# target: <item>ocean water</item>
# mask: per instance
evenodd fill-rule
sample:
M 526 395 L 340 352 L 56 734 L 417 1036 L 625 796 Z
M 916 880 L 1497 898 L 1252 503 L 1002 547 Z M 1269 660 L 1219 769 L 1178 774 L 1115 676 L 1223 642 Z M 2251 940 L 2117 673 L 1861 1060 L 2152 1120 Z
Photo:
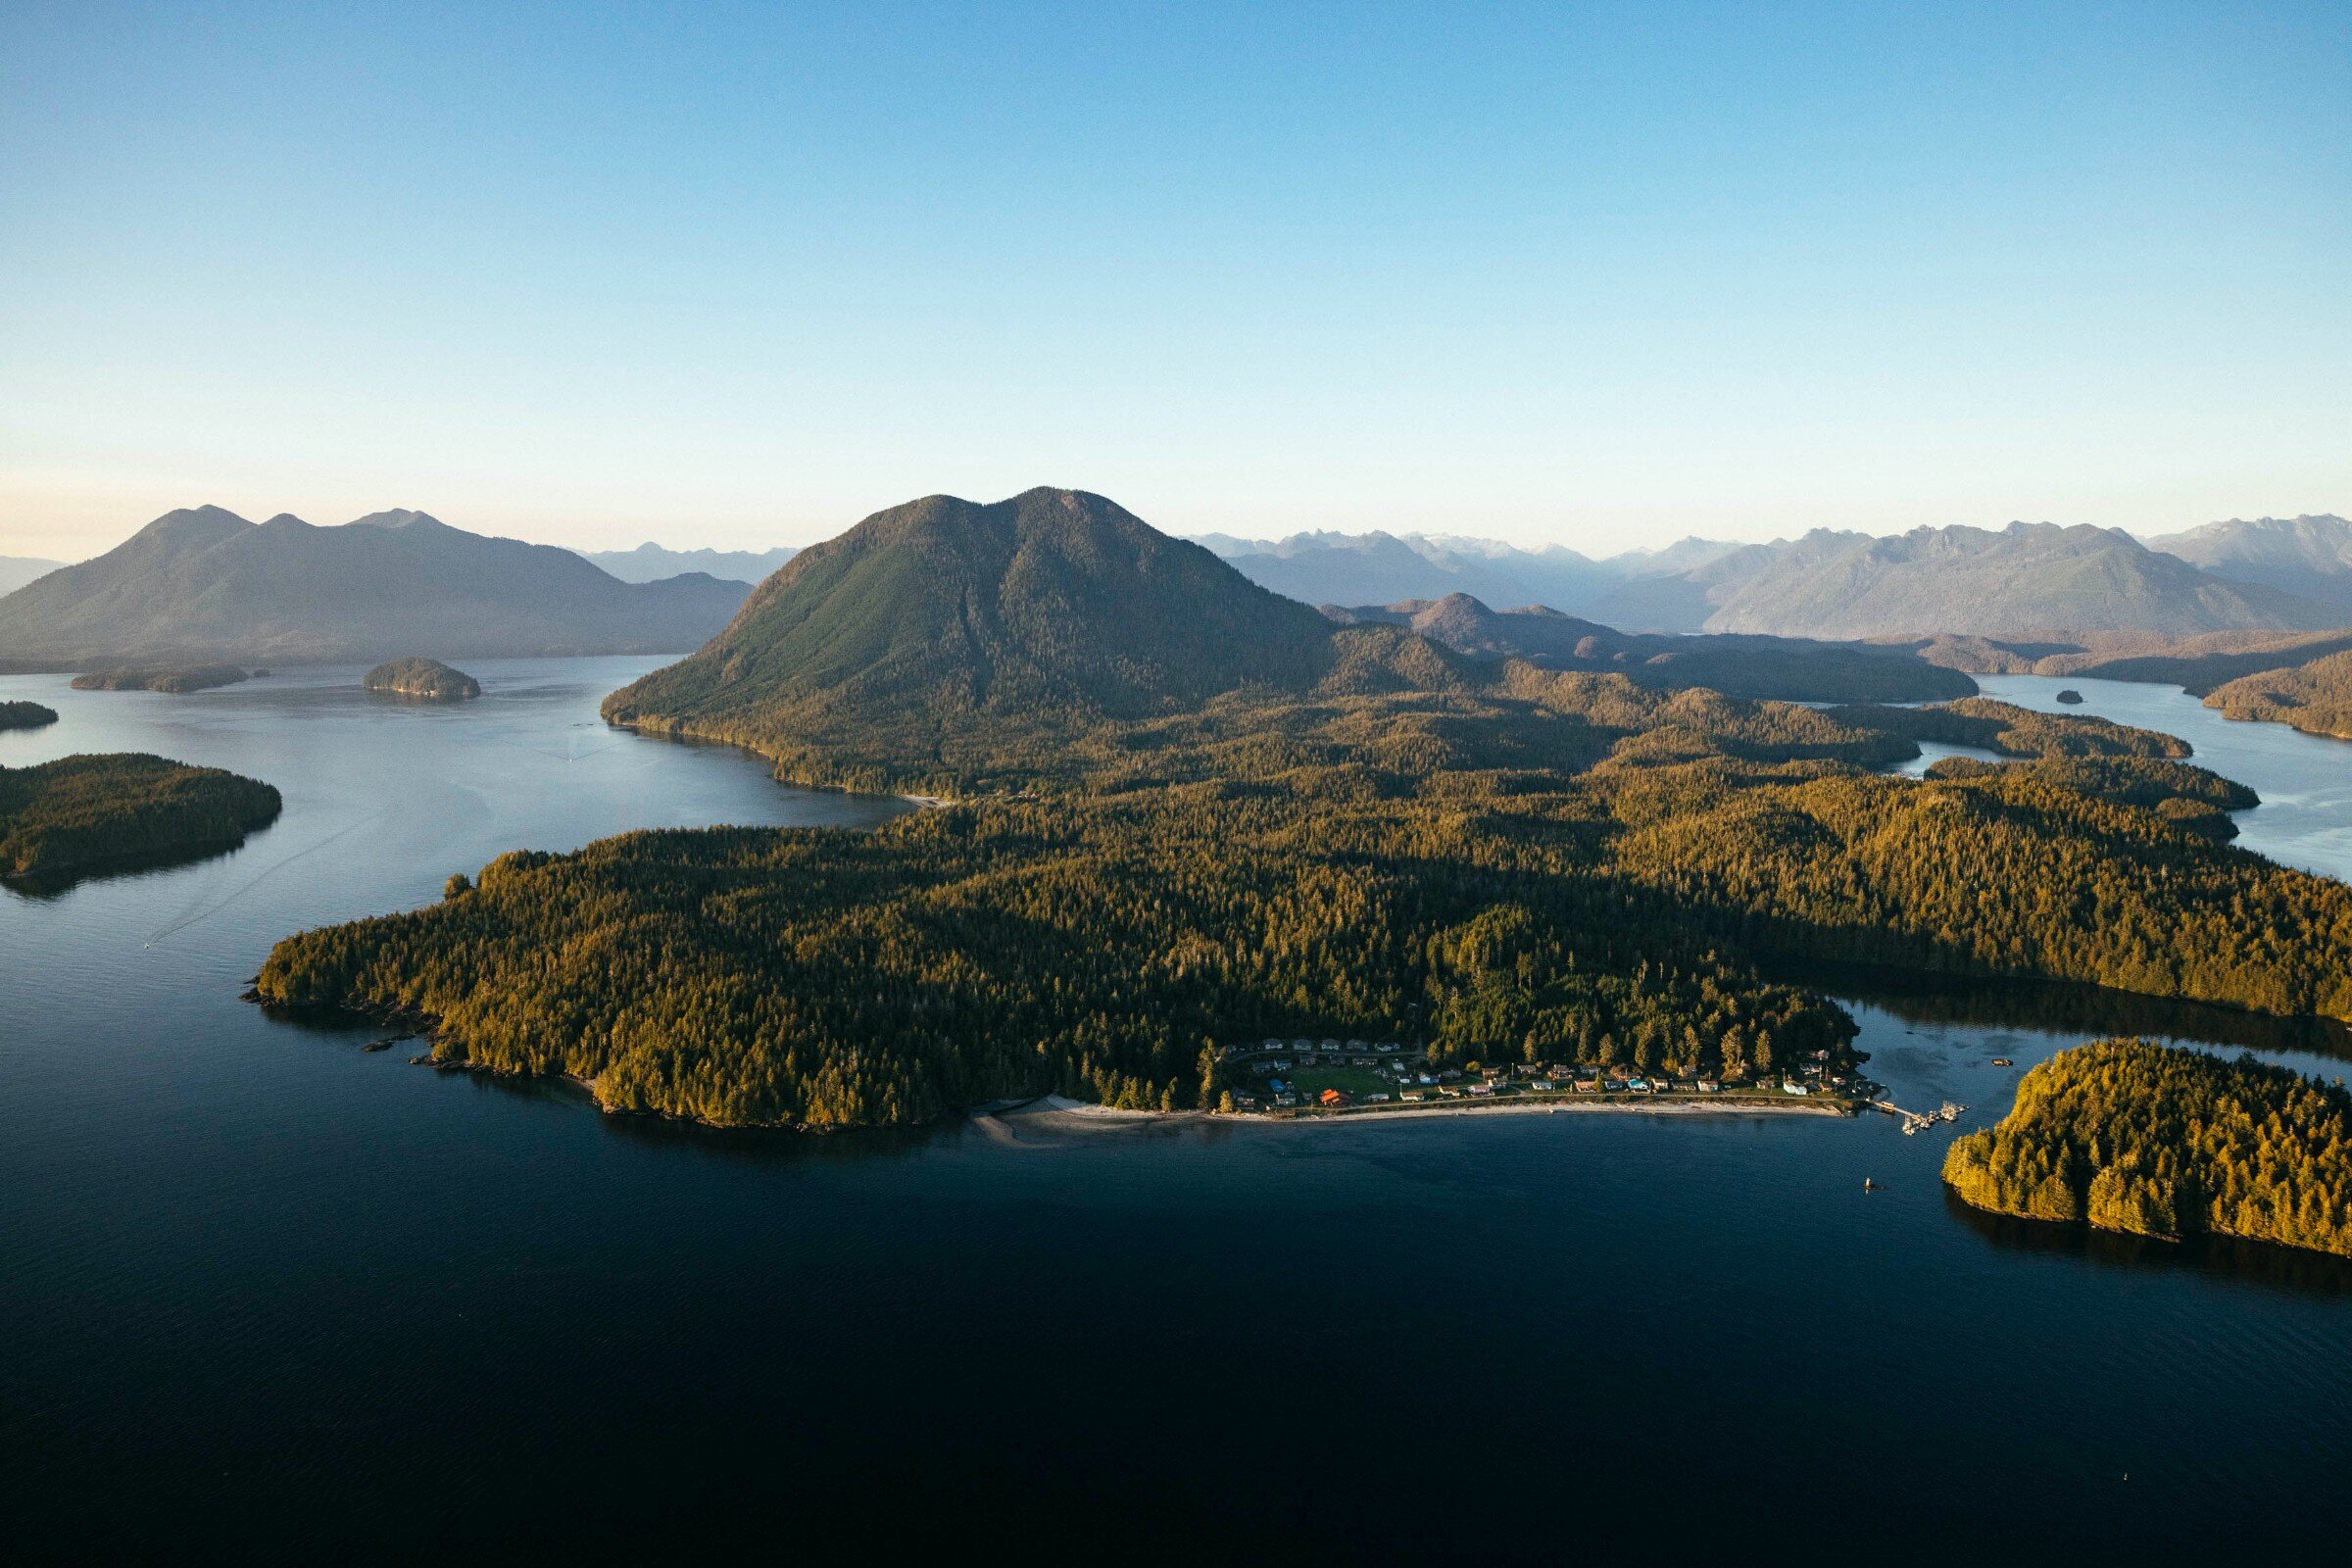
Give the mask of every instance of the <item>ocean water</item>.
M 1308 1128 L 1151 1122 L 1090 1132 L 969 1124 L 872 1137 L 730 1134 L 601 1116 L 573 1091 L 410 1068 L 411 1046 L 365 1054 L 371 1026 L 275 1020 L 235 999 L 274 939 L 298 927 L 412 906 L 507 848 L 565 849 L 628 827 L 723 822 L 868 826 L 900 804 L 781 789 L 753 759 L 606 730 L 596 703 L 656 661 L 483 662 L 483 700 L 444 710 L 367 697 L 352 670 L 306 670 L 194 696 L 68 692 L 62 676 L 0 679 L 65 714 L 50 730 L 0 735 L 0 764 L 88 750 L 142 750 L 234 768 L 279 785 L 286 814 L 232 855 L 39 895 L 0 890 L 0 1531 L 28 1557 L 410 1558 L 436 1548 L 553 1555 L 1011 1550 L 1045 1556 L 1620 1558 L 2172 1558 L 2340 1542 L 2352 1456 L 2352 1267 L 2266 1249 L 2190 1250 L 2003 1222 L 1954 1205 L 1936 1178 L 1951 1129 L 1906 1139 L 1892 1118 L 1495 1116 Z M 2122 1030 L 2256 1050 L 2319 1073 L 2350 1072 L 2340 1033 L 2057 987 L 1922 988 L 1838 974 L 1880 1076 L 1902 1104 L 1967 1103 L 1962 1130 L 1999 1115 L 2023 1068 L 2081 1038 Z M 2262 791 L 2241 843 L 2341 876 L 2352 838 L 2352 748 L 2222 720 L 2165 689 L 2080 683 L 2090 710 L 2189 735 L 2202 761 Z M 1994 694 L 2042 707 L 2061 682 L 1986 681 Z

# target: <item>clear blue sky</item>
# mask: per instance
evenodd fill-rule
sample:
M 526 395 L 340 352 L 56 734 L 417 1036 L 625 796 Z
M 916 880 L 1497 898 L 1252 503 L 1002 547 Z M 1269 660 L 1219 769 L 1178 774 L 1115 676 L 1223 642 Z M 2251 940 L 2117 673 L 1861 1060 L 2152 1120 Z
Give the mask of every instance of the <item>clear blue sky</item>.
M 201 501 L 331 522 L 388 505 L 552 543 L 753 546 L 822 538 L 875 508 L 938 490 L 988 500 L 1042 482 L 1099 489 L 1172 531 L 1433 528 L 1605 550 L 1677 537 L 2046 517 L 2160 530 L 2230 514 L 2352 509 L 2352 5 L 1777 5 L 844 7 L 126 6 L 0 2 L 0 553 L 74 558 L 108 547 L 161 510 Z

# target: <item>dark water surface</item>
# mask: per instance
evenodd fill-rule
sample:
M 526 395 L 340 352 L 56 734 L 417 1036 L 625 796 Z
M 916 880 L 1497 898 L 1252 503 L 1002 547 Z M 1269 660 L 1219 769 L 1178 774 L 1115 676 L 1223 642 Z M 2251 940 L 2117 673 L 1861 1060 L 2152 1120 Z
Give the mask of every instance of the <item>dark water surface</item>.
M 126 748 L 230 766 L 280 786 L 286 815 L 232 856 L 36 898 L 0 891 L 0 1539 L 30 1554 L 382 1559 L 446 1548 L 594 1557 L 729 1542 L 769 1555 L 916 1545 L 1047 1556 L 1669 1558 L 2175 1559 L 2289 1541 L 2340 1545 L 2352 1461 L 2352 1269 L 2270 1250 L 2197 1251 L 1993 1222 L 1949 1204 L 1935 1176 L 1950 1131 L 1905 1139 L 1892 1120 L 1533 1115 L 1302 1129 L 1155 1124 L 1010 1144 L 972 1124 L 891 1138 L 725 1135 L 600 1116 L 568 1091 L 435 1074 L 359 1048 L 376 1030 L 275 1022 L 234 999 L 273 939 L 296 927 L 416 904 L 505 848 L 564 849 L 631 826 L 737 821 L 869 824 L 894 804 L 783 791 L 740 755 L 618 736 L 594 722 L 597 700 L 653 661 L 481 662 L 485 699 L 454 710 L 403 706 L 355 692 L 357 671 L 310 672 L 194 696 L 67 692 L 62 676 L 0 679 L 66 715 L 53 729 L 0 736 L 0 762 Z M 1997 1115 L 2024 1066 L 2086 1035 L 2123 1029 L 2260 1048 L 2312 1071 L 2346 1071 L 2336 1034 L 2057 988 L 1909 989 L 1844 976 L 1877 1072 L 1904 1104 L 1970 1103 L 1963 1128 Z M 2344 842 L 2343 799 L 2277 808 L 2297 843 Z M 2200 760 L 2275 793 L 2200 733 Z

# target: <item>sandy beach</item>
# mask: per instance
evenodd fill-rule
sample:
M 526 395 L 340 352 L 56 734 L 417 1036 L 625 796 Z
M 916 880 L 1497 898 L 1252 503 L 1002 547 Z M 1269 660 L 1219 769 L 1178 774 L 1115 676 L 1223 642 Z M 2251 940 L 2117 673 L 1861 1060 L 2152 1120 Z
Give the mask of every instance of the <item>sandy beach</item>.
M 1682 1099 L 1523 1100 L 1402 1105 L 1393 1109 L 1288 1115 L 1116 1109 L 1050 1094 L 1033 1101 L 989 1106 L 973 1112 L 971 1120 L 992 1138 L 1010 1144 L 1029 1142 L 1020 1133 L 1099 1133 L 1142 1130 L 1191 1122 L 1235 1127 L 1293 1128 L 1359 1127 L 1408 1119 L 1474 1118 L 1519 1115 L 1783 1116 L 1842 1116 L 1856 1113 L 1838 1103 L 1808 1099 L 1702 1101 Z

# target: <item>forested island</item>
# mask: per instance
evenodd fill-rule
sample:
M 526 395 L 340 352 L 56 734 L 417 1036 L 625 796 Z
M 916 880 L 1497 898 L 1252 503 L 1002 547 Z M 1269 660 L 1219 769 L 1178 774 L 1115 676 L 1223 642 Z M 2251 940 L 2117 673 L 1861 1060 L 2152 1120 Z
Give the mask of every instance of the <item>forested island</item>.
M 2129 1233 L 2170 1237 L 2228 1236 L 2352 1255 L 2352 1095 L 2246 1055 L 2235 1060 L 2133 1040 L 2110 1040 L 2063 1052 L 2024 1075 L 2013 1110 L 1995 1127 L 1955 1140 L 1944 1164 L 1943 1178 L 1966 1202 L 1994 1211 Z
M 480 697 L 481 689 L 475 678 L 443 662 L 426 658 L 413 657 L 381 663 L 368 671 L 362 682 L 367 690 L 419 700 L 443 702 L 467 700 Z
M 1850 1064 L 1851 1020 L 1819 994 L 1763 978 L 1766 959 L 1838 958 L 1945 974 L 2061 978 L 2292 1015 L 2352 1016 L 2352 890 L 2226 847 L 2211 818 L 2249 797 L 2197 767 L 2173 737 L 1972 698 L 1941 710 L 1812 709 L 1462 656 L 1390 624 L 1336 627 L 1094 496 L 1042 490 L 988 508 L 937 497 L 884 514 L 793 560 L 706 650 L 612 697 L 614 722 L 753 746 L 794 781 L 949 796 L 955 804 L 866 832 L 727 829 L 629 834 L 567 856 L 507 855 L 434 907 L 293 936 L 269 956 L 258 990 L 269 1003 L 348 1005 L 430 1021 L 441 1061 L 583 1079 L 604 1105 L 730 1123 L 831 1127 L 915 1121 L 999 1096 L 1054 1090 L 1120 1105 L 1182 1109 L 1218 1103 L 1220 1045 L 1266 1036 L 1403 1036 L 1440 1060 L 1577 1063 L 1737 1078 L 1799 1059 Z M 1902 779 L 1878 772 L 1929 739 L 1960 741 L 2019 759 Z
M 20 700 L 0 701 L 0 731 L 41 727 L 58 721 L 59 715 L 54 710 L 35 702 Z
M 2246 675 L 2221 685 L 2204 698 L 2205 706 L 2221 710 L 2228 718 L 2282 722 L 2306 733 L 2341 740 L 2352 740 L 2352 653 L 2338 653 L 2299 665 Z
M 75 690 L 144 690 L 182 694 L 242 682 L 249 677 L 245 668 L 230 664 L 206 664 L 198 665 L 126 665 L 74 676 L 70 685 Z
M 238 845 L 248 833 L 273 821 L 282 807 L 278 791 L 270 785 L 220 769 L 193 766 L 147 754 L 79 755 L 21 768 L 0 767 L 0 875 L 47 878 L 67 876 L 95 868 L 163 861 Z

